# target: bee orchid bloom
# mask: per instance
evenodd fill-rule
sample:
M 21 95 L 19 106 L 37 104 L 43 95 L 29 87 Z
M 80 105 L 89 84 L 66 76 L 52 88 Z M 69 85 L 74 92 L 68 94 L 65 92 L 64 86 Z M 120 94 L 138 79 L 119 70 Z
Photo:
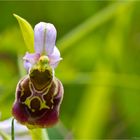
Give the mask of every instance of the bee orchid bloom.
M 63 86 L 60 81 L 54 75 L 54 69 L 58 64 L 61 59 L 59 50 L 57 49 L 55 45 L 56 35 L 56 30 L 54 26 L 52 24 L 48 23 L 41 22 L 35 26 L 34 31 L 34 43 L 35 53 L 26 53 L 24 57 L 23 56 L 24 62 L 24 66 L 28 73 L 26 76 L 21 79 L 17 85 L 16 92 L 16 96 L 14 104 L 12 109 L 12 113 L 16 120 L 22 124 L 26 125 L 29 128 L 36 128 L 41 127 L 39 128 L 49 127 L 57 123 L 59 119 L 59 111 L 63 96 Z

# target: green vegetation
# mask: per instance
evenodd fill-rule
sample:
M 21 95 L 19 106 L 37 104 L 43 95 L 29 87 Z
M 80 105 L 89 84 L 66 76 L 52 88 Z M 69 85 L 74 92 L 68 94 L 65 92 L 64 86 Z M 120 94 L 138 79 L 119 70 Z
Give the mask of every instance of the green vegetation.
M 41 21 L 49 22 L 54 24 L 57 30 L 57 46 L 60 50 L 63 60 L 55 70 L 56 75 L 63 83 L 65 91 L 60 114 L 60 122 L 54 127 L 48 129 L 48 134 L 51 139 L 59 138 L 62 139 L 70 138 L 75 139 L 103 139 L 108 138 L 112 139 L 127 138 L 140 138 L 140 66 L 140 2 L 125 1 L 121 2 L 101 1 L 53 1 L 46 1 L 39 2 L 35 1 L 25 2 L 4 2 L 0 2 L 0 17 L 1 19 L 0 26 L 0 104 L 1 120 L 11 117 L 11 109 L 14 99 L 16 85 L 21 77 L 25 72 L 22 63 L 22 58 L 26 51 L 26 46 L 22 37 L 19 26 L 12 13 L 14 13 L 26 19 L 30 22 L 33 28 L 35 24 Z

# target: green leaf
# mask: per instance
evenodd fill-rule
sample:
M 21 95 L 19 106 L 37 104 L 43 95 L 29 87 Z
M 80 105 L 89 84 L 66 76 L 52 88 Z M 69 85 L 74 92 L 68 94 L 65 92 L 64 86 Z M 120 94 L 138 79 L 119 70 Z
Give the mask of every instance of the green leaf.
M 87 90 L 85 95 L 83 96 L 78 109 L 77 112 L 76 116 L 74 117 L 74 121 L 73 123 L 75 131 L 75 134 L 76 138 L 81 139 L 101 139 L 104 132 L 105 132 L 106 128 L 107 121 L 108 121 L 111 108 L 111 99 L 113 88 L 114 87 L 109 87 L 110 83 L 113 83 L 113 79 L 110 74 L 112 72 L 112 68 L 110 67 L 108 67 L 101 62 L 97 62 L 100 64 L 97 64 L 96 69 L 99 73 L 99 77 L 97 78 L 96 79 L 97 73 L 95 75 L 93 71 L 93 77 L 91 74 L 91 84 L 89 84 L 89 88 Z M 94 81 L 99 86 L 95 86 L 93 85 Z M 107 78 L 103 78 L 104 74 Z
M 16 19 L 17 19 L 20 26 L 21 31 L 25 42 L 25 46 L 26 45 L 29 52 L 34 52 L 34 32 L 31 26 L 26 20 L 15 14 L 13 14 Z

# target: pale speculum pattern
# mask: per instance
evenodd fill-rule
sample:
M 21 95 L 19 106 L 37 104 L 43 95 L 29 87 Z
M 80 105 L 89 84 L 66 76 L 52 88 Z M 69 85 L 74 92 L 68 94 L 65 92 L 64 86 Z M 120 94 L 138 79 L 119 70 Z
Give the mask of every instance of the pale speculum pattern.
M 56 95 L 58 91 L 58 82 L 55 78 L 55 80 L 52 80 L 51 84 L 47 87 L 44 88 L 40 90 L 35 89 L 35 88 L 29 77 L 30 76 L 27 76 L 19 82 L 18 87 L 19 87 L 17 92 L 17 100 L 19 100 L 19 104 L 20 103 L 26 106 L 27 109 L 25 110 L 33 117 L 38 117 L 43 115 L 44 109 L 47 110 L 53 109 L 53 104 L 54 104 L 53 100 Z

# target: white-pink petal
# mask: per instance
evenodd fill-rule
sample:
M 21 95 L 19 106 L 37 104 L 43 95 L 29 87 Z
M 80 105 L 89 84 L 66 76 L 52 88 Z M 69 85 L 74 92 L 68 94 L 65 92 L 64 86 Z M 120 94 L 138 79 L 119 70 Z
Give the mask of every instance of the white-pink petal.
M 58 63 L 63 59 L 60 57 L 60 53 L 57 47 L 55 45 L 53 52 L 53 53 L 48 56 L 49 58 L 50 64 L 52 67 L 53 68 L 57 67 Z
M 41 22 L 37 24 L 34 29 L 34 42 L 35 52 L 42 54 L 44 50 L 44 41 L 45 33 L 46 23 L 42 22 Z
M 27 71 L 29 71 L 29 70 L 32 66 L 33 65 L 39 60 L 40 56 L 40 54 L 39 53 L 35 53 L 31 54 L 27 52 L 23 58 L 24 62 L 24 66 Z
M 53 24 L 42 22 L 41 22 L 37 24 L 34 29 L 34 40 L 35 50 L 36 52 L 41 54 L 45 54 L 49 55 L 49 54 L 53 53 L 54 45 L 55 47 L 56 35 L 56 30 Z

